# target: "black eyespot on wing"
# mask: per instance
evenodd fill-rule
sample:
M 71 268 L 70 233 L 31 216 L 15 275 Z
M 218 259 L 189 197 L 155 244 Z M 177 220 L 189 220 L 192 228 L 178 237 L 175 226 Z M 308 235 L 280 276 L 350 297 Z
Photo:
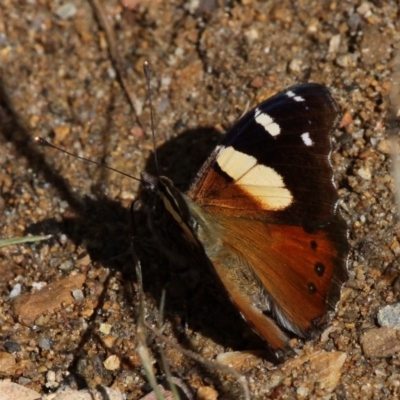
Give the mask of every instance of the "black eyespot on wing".
M 317 275 L 321 277 L 322 276 L 324 275 L 326 269 L 324 264 L 320 262 L 317 262 L 314 267 L 314 269 Z
M 309 293 L 314 294 L 317 292 L 316 286 L 311 282 L 309 284 L 308 282 L 308 287 Z

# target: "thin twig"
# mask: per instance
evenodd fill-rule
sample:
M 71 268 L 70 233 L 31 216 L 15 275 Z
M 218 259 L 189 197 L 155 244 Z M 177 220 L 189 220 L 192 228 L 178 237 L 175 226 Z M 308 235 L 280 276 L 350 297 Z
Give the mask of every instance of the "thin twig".
M 101 0 L 91 0 L 93 9 L 101 27 L 105 33 L 112 62 L 122 86 L 128 98 L 136 117 L 137 122 L 143 129 L 143 125 L 140 120 L 141 110 L 138 109 L 138 101 L 133 89 L 127 76 L 123 60 L 119 51 L 114 30 L 110 23 Z
M 395 191 L 395 197 L 397 205 L 397 211 L 400 215 L 400 156 L 399 151 L 400 117 L 400 48 L 395 56 L 392 74 L 392 85 L 389 97 L 389 108 L 388 125 L 392 149 L 391 148 L 392 160 L 392 171 L 394 179 Z

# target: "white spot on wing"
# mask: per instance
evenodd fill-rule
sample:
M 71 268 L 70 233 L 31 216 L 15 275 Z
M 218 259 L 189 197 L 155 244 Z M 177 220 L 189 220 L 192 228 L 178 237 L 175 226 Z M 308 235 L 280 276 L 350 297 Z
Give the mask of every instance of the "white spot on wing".
M 227 147 L 221 151 L 216 161 L 222 171 L 231 177 L 240 188 L 257 201 L 261 203 L 264 209 L 275 210 L 282 210 L 289 206 L 293 200 L 293 196 L 286 187 L 281 176 L 274 169 L 258 163 L 255 157 L 246 154 L 238 151 L 231 147 Z
M 256 122 L 263 126 L 266 131 L 271 135 L 275 137 L 275 136 L 279 135 L 281 131 L 280 126 L 276 123 L 274 121 L 269 115 L 256 108 L 255 111 L 255 118 Z
M 302 102 L 306 100 L 300 96 L 296 95 L 294 92 L 289 90 L 289 91 L 286 92 L 286 94 L 289 98 L 293 98 L 296 102 Z
M 309 132 L 304 132 L 306 133 L 301 134 L 301 137 L 303 141 L 306 146 L 312 146 L 314 143 L 310 137 L 310 136 Z

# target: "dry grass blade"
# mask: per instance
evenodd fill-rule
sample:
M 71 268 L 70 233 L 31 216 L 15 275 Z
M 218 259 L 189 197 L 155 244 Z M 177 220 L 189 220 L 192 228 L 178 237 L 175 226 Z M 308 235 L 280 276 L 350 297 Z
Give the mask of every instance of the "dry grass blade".
M 173 381 L 173 377 L 166 358 L 164 353 L 160 347 L 160 351 L 161 359 L 164 371 L 165 372 L 170 389 L 175 399 L 180 399 L 179 393 L 178 392 L 176 386 Z M 165 300 L 166 294 L 165 290 L 163 290 L 160 305 L 158 322 L 159 320 L 159 328 L 160 332 L 162 330 L 163 320 L 163 315 L 165 304 Z
M 144 317 L 145 310 L 144 303 L 142 274 L 140 261 L 135 257 L 136 273 L 138 286 L 139 304 L 139 317 L 137 323 L 137 343 L 136 350 L 138 354 L 145 372 L 147 378 L 158 400 L 166 400 L 158 384 L 152 368 L 152 364 L 149 350 L 146 344 L 146 331 Z
M 13 245 L 21 244 L 40 241 L 46 240 L 51 238 L 52 236 L 53 235 L 48 235 L 42 236 L 38 235 L 40 236 L 33 236 L 17 237 L 8 239 L 4 239 L 0 240 L 0 248 L 3 247 Z

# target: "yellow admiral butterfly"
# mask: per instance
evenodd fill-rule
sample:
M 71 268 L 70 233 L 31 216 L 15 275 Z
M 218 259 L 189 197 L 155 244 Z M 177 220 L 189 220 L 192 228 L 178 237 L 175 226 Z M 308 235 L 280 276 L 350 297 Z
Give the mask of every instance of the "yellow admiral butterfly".
M 288 337 L 285 330 L 306 338 L 327 322 L 327 310 L 334 309 L 339 299 L 342 286 L 347 279 L 347 259 L 348 251 L 347 228 L 337 209 L 337 197 L 330 160 L 331 146 L 330 137 L 337 124 L 340 112 L 327 87 L 317 84 L 305 84 L 292 87 L 268 99 L 246 114 L 230 129 L 202 167 L 187 194 L 181 193 L 168 178 L 142 173 L 142 201 L 146 208 L 151 229 L 167 254 L 178 259 L 177 251 L 185 257 L 196 258 L 200 264 L 209 265 L 225 289 L 231 300 L 243 317 L 260 336 L 269 342 L 273 350 L 282 350 L 288 347 Z

